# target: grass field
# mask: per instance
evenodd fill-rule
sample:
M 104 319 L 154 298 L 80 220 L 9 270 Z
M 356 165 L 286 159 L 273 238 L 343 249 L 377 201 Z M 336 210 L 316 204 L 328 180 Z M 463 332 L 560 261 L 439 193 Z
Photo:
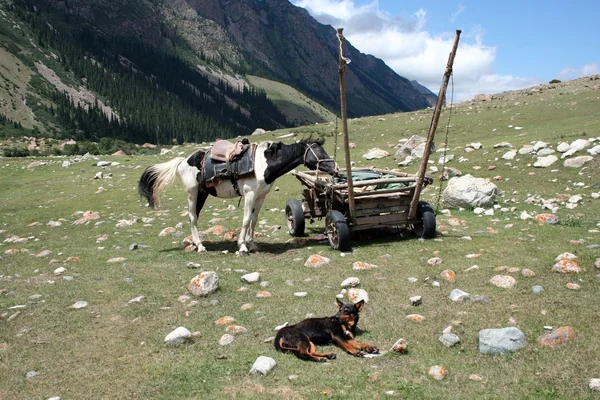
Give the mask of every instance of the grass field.
M 600 92 L 582 86 L 581 90 L 551 89 L 531 95 L 512 93 L 490 102 L 461 103 L 453 108 L 449 130 L 449 153 L 456 157 L 449 165 L 478 177 L 503 177 L 496 181 L 499 205 L 513 210 L 479 217 L 470 210 L 451 210 L 451 215 L 437 215 L 439 237 L 428 241 L 392 236 L 358 238 L 353 244 L 354 251 L 343 256 L 325 242 L 289 243 L 283 210 L 288 198 L 299 198 L 302 187 L 292 175 L 280 178 L 261 210 L 257 255 L 236 257 L 236 243 L 215 235 L 204 235 L 207 254 L 185 253 L 181 241 L 189 232 L 185 194 L 179 181 L 169 188 L 158 211 L 148 210 L 137 195 L 136 184 L 144 167 L 176 156 L 100 158 L 121 163 L 101 169 L 93 159 L 62 168 L 63 158 L 36 159 L 48 163 L 27 169 L 33 159 L 0 159 L 0 399 L 35 399 L 59 396 L 63 399 L 106 398 L 368 399 L 375 398 L 434 399 L 591 399 L 599 396 L 588 388 L 589 379 L 600 378 L 599 278 L 593 264 L 600 251 L 600 200 L 591 197 L 600 181 L 600 160 L 598 156 L 582 168 L 564 168 L 561 160 L 548 169 L 532 168 L 533 156 L 523 154 L 508 162 L 500 157 L 509 149 L 492 146 L 506 140 L 516 148 L 541 139 L 552 145 L 581 138 L 600 137 Z M 342 280 L 357 275 L 370 298 L 361 315 L 359 340 L 379 347 L 386 354 L 372 359 L 355 358 L 332 346 L 339 357 L 325 364 L 302 361 L 292 355 L 277 353 L 268 339 L 278 324 L 298 322 L 311 312 L 316 316 L 333 315 Z M 396 167 L 391 147 L 400 139 L 427 132 L 432 110 L 350 120 L 350 140 L 357 144 L 350 156 L 360 166 Z M 481 329 L 506 327 L 517 325 L 530 343 L 524 350 L 500 356 L 483 355 L 478 352 L 478 333 Z M 226 232 L 240 227 L 242 213 L 236 200 L 209 199 L 200 217 L 200 230 L 221 224 Z M 518 218 L 523 211 L 533 214 L 547 212 L 526 199 L 564 195 L 582 194 L 584 200 L 573 210 L 560 205 L 558 225 L 542 225 Z M 221 289 L 206 298 L 184 298 L 188 282 L 203 269 L 218 272 Z M 577 338 L 551 350 L 535 343 L 545 326 L 573 326 Z M 501 266 L 533 269 L 537 276 L 528 279 L 519 272 L 511 273 L 519 283 L 512 289 L 499 289 L 488 282 Z M 554 258 L 562 252 L 573 252 L 584 271 L 576 276 L 551 273 Z M 193 343 L 166 348 L 163 338 L 179 325 L 200 333 Z M 226 328 L 214 322 L 225 315 L 248 330 L 225 347 L 218 344 Z M 333 155 L 333 125 L 321 124 L 293 130 L 301 135 L 326 134 L 326 148 Z M 265 377 L 253 377 L 247 372 L 260 355 L 274 358 L 278 365 Z M 447 297 L 454 288 L 490 298 L 489 304 L 451 302 Z M 462 339 L 459 345 L 446 349 L 437 339 L 448 325 Z M 302 265 L 315 252 L 332 259 L 329 265 L 314 270 Z M 392 157 L 367 162 L 361 155 L 374 146 L 388 150 Z M 432 365 L 443 365 L 449 370 L 446 379 L 436 382 L 426 373 Z M 436 180 L 421 197 L 437 207 L 438 173 L 430 174 Z M 259 271 L 264 286 L 244 284 L 239 277 L 246 272 Z M 408 354 L 387 352 L 398 338 L 408 339 Z M 84 211 L 97 211 L 101 217 L 86 224 L 73 224 Z M 444 142 L 449 110 L 443 112 L 435 143 Z M 308 238 L 323 232 L 323 220 L 307 226 Z M 355 260 L 378 265 L 378 269 L 353 271 Z M 175 236 L 159 237 L 161 229 L 182 223 Z M 455 282 L 446 282 L 439 274 L 449 268 L 457 274 Z M 464 146 L 481 141 L 482 149 L 466 154 Z M 423 295 L 423 305 L 411 307 L 409 296 Z M 426 317 L 420 324 L 405 318 L 414 312 Z M 260 137 L 268 141 L 288 131 L 276 131 Z M 270 291 L 271 298 L 256 298 L 260 289 Z M 450 216 L 463 220 L 465 225 L 450 225 Z M 93 175 L 100 171 L 113 177 L 95 180 Z M 439 256 L 443 263 L 432 266 L 426 261 Z M 534 284 L 544 286 L 542 294 L 532 294 Z M 580 290 L 567 290 L 566 283 L 579 283 Z M 70 307 L 78 301 L 89 302 L 84 309 Z M 14 234 L 25 243 L 7 243 Z M 343 150 L 336 151 L 339 164 L 343 165 Z M 416 173 L 417 163 L 401 170 Z M 59 266 L 67 269 L 61 276 L 53 273 Z M 190 155 L 194 147 L 175 149 Z M 200 269 L 189 269 L 188 263 L 200 263 Z M 52 252 L 43 258 L 34 256 L 45 250 Z M 300 291 L 309 292 L 305 298 L 293 296 Z M 470 374 L 478 374 L 482 380 L 470 380 Z M 469 159 L 462 164 L 456 161 L 461 155 Z M 478 259 L 466 258 L 470 254 L 482 254 Z M 106 262 L 118 256 L 126 260 Z M 145 295 L 138 303 L 128 301 Z M 439 152 L 430 159 L 437 163 Z

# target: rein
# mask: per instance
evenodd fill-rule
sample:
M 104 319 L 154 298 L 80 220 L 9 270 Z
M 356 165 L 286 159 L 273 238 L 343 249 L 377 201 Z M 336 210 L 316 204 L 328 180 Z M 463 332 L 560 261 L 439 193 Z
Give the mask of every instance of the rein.
M 303 164 L 306 166 L 308 152 L 310 151 L 313 155 L 317 161 L 317 173 L 319 170 L 319 165 L 321 162 L 330 161 L 336 161 L 332 158 L 324 159 L 320 159 L 315 152 L 312 146 L 317 144 L 315 143 L 310 143 L 312 144 L 308 144 L 303 157 Z M 337 167 L 337 163 L 335 163 L 336 165 Z

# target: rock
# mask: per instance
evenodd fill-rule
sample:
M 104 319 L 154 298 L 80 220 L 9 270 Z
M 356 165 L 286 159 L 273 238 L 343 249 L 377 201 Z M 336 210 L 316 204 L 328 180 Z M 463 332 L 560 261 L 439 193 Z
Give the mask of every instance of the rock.
M 318 254 L 314 254 L 310 256 L 309 257 L 305 263 L 304 266 L 309 267 L 319 267 L 327 264 L 330 262 L 330 258 L 324 257 Z
M 467 175 L 450 179 L 446 188 L 444 189 L 442 199 L 445 205 L 449 207 L 460 208 L 491 207 L 495 201 L 497 193 L 497 186 L 487 179 L 481 178 L 475 178 L 469 174 Z
M 252 272 L 254 273 L 249 273 L 242 276 L 241 275 L 241 279 L 243 282 L 250 283 L 254 283 L 258 282 L 260 278 L 260 274 L 257 272 Z
M 428 265 L 432 265 L 432 266 L 436 265 L 440 265 L 442 263 L 442 259 L 438 257 L 432 257 L 434 258 L 430 258 L 427 262 Z
M 71 308 L 78 309 L 84 308 L 88 306 L 88 302 L 86 301 L 77 301 L 76 303 L 71 306 Z
M 512 150 L 502 155 L 502 159 L 507 160 L 512 160 L 516 157 L 517 153 L 517 151 L 516 150 Z
M 366 303 L 368 303 L 369 299 L 369 297 L 367 291 L 363 289 L 354 288 L 350 288 L 347 293 L 347 296 L 350 301 L 355 304 L 362 300 Z
M 447 347 L 451 347 L 459 343 L 460 342 L 460 338 L 455 334 L 451 333 L 445 333 L 439 337 L 439 341 L 445 346 Z
M 403 354 L 407 352 L 407 340 L 403 338 L 399 338 L 394 344 L 390 350 L 391 351 L 398 353 Z
M 580 285 L 576 283 L 571 282 L 566 284 L 566 288 L 572 290 L 580 290 L 581 288 L 581 286 Z
M 534 152 L 533 146 L 531 145 L 525 145 L 520 149 L 518 150 L 518 154 L 520 155 L 524 155 L 529 154 Z
M 534 294 L 538 294 L 544 291 L 544 290 L 543 286 L 539 285 L 536 285 L 532 287 L 532 291 Z
M 409 298 L 410 304 L 413 306 L 418 306 L 422 304 L 422 296 L 413 296 Z
M 168 334 L 164 339 L 165 345 L 172 346 L 181 344 L 191 339 L 192 338 L 192 334 L 189 330 L 184 327 L 180 326 Z
M 553 155 L 549 155 L 545 157 L 540 157 L 535 161 L 536 162 L 532 165 L 537 168 L 546 168 L 550 166 L 555 163 L 559 159 L 555 156 Z
M 443 366 L 439 365 L 435 365 L 431 367 L 430 366 L 428 373 L 432 378 L 436 380 L 440 380 L 444 379 L 448 372 L 447 368 Z
M 359 261 L 357 261 L 353 263 L 353 270 L 366 270 L 378 268 L 378 266 L 376 265 L 365 262 Z
M 553 260 L 555 261 L 559 261 L 564 259 L 569 260 L 574 260 L 578 258 L 577 256 L 569 252 L 565 252 L 560 254 Z
M 472 374 L 469 376 L 469 380 L 474 381 L 481 381 L 483 379 L 480 375 L 476 374 Z
M 224 325 L 229 324 L 234 321 L 234 318 L 230 316 L 224 316 L 215 321 L 215 324 L 220 325 Z
M 600 153 L 600 145 L 596 145 L 590 149 L 587 150 L 588 153 L 592 156 L 599 155 Z
M 566 159 L 563 164 L 565 167 L 578 168 L 582 167 L 584 164 L 594 159 L 593 158 L 592 156 L 578 156 L 580 157 L 569 158 L 571 159 Z
M 356 277 L 348 277 L 350 278 L 346 278 L 341 284 L 341 287 L 348 289 L 346 288 L 356 287 L 360 285 L 360 279 Z
M 395 153 L 395 158 L 397 161 L 401 161 L 405 160 L 408 156 L 415 158 L 422 158 L 425 148 L 426 138 L 414 135 L 406 141 Z
M 276 364 L 275 360 L 269 357 L 263 356 L 259 356 L 252 366 L 250 370 L 250 375 L 265 375 L 273 369 Z
M 305 297 L 309 294 L 306 292 L 295 292 L 292 294 L 296 297 Z
M 537 141 L 533 146 L 534 151 L 536 151 L 536 152 L 542 149 L 547 147 L 549 145 L 546 143 L 541 141 Z
M 450 179 L 454 177 L 458 177 L 462 176 L 462 172 L 458 169 L 453 167 L 444 167 L 442 174 L 440 176 L 440 180 L 446 180 Z
M 250 135 L 262 135 L 266 133 L 266 131 L 264 129 L 260 128 L 256 128 L 252 134 Z
M 456 275 L 454 271 L 447 269 L 449 270 L 444 270 L 440 275 L 442 278 L 449 282 L 454 282 L 456 278 Z
M 596 392 L 600 392 L 600 379 L 596 378 L 592 379 L 590 379 L 589 386 L 590 389 L 596 391 Z
M 575 330 L 569 326 L 564 326 L 550 332 L 545 333 L 539 336 L 537 342 L 541 347 L 545 347 L 554 348 L 559 346 L 574 339 L 576 335 Z
M 55 275 L 60 275 L 64 273 L 65 271 L 66 273 L 66 268 L 64 267 L 60 267 L 54 270 L 54 272 Z
M 117 257 L 109 259 L 105 262 L 110 263 L 120 263 L 126 261 L 126 258 L 122 257 Z
M 548 213 L 544 213 L 542 214 L 538 214 L 534 216 L 534 220 L 539 223 L 542 224 L 556 224 L 560 223 L 558 217 L 554 214 Z
M 226 332 L 233 335 L 246 333 L 248 332 L 247 328 L 244 327 L 239 325 L 230 325 L 226 327 Z
M 190 293 L 197 296 L 206 296 L 214 292 L 218 289 L 219 283 L 219 279 L 217 274 L 213 271 L 204 271 L 199 274 L 190 281 L 187 288 Z
M 507 275 L 496 275 L 490 279 L 490 283 L 491 283 L 496 286 L 502 288 L 511 288 L 515 286 L 517 282 L 515 278 L 511 276 Z
M 368 160 L 385 158 L 390 156 L 390 153 L 384 150 L 377 148 L 371 148 L 367 153 L 363 155 L 363 159 L 364 158 Z
M 161 231 L 158 236 L 169 236 L 176 232 L 176 229 L 173 227 L 167 227 L 162 230 Z
M 565 142 L 560 142 L 562 143 L 559 143 L 556 149 L 558 152 L 563 153 L 567 152 L 570 148 L 570 146 L 569 144 Z
M 227 334 L 222 335 L 220 339 L 219 340 L 219 344 L 222 346 L 227 345 L 233 342 L 234 340 L 234 336 L 226 333 Z
M 555 153 L 555 151 L 549 148 L 545 148 L 538 151 L 536 155 L 539 157 L 547 156 L 551 154 Z
M 508 328 L 492 329 L 486 329 L 479 331 L 479 351 L 483 354 L 497 354 L 517 351 L 527 346 L 527 342 L 524 334 L 517 327 L 506 327 Z
M 418 322 L 422 322 L 425 318 L 425 317 L 419 314 L 410 314 L 406 316 L 406 319 L 411 321 Z
M 555 272 L 564 274 L 579 273 L 583 272 L 581 268 L 575 260 L 562 259 L 553 266 L 551 270 Z
M 535 272 L 533 270 L 526 268 L 524 268 L 521 272 L 521 274 L 525 277 L 532 278 L 536 276 Z
M 449 296 L 450 300 L 455 302 L 468 300 L 469 298 L 469 294 L 459 289 L 453 289 Z

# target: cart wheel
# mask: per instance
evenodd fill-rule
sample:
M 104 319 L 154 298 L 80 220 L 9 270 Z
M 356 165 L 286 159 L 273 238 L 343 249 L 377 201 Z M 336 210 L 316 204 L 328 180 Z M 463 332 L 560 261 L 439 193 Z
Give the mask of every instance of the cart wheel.
M 299 237 L 304 235 L 305 231 L 305 224 L 304 213 L 301 202 L 295 199 L 291 199 L 286 202 L 286 207 L 285 211 L 286 213 L 288 233 L 295 237 Z
M 332 249 L 343 251 L 351 251 L 350 240 L 350 231 L 345 218 L 341 212 L 334 210 L 330 210 L 326 216 L 326 233 Z
M 418 201 L 417 212 L 417 217 L 423 221 L 413 224 L 412 228 L 415 235 L 421 238 L 429 239 L 435 237 L 436 229 L 436 219 L 435 214 L 432 207 L 428 203 L 423 201 Z

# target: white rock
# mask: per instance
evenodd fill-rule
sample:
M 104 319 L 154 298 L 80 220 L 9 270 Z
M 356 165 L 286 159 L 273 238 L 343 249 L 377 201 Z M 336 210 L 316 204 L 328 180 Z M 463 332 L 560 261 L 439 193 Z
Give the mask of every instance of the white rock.
M 357 277 L 350 277 L 348 278 L 347 278 L 341 283 L 341 287 L 344 288 L 356 287 L 360 285 L 360 279 Z
M 533 219 L 533 216 L 532 216 L 525 211 L 523 211 L 520 215 L 520 219 L 523 220 Z
M 481 207 L 476 207 L 473 211 L 474 214 L 477 215 L 483 214 L 485 211 L 485 209 Z
M 225 334 L 220 338 L 219 343 L 222 346 L 224 346 L 232 343 L 234 339 L 234 336 L 230 334 Z
M 565 142 L 561 142 L 557 147 L 556 150 L 561 153 L 563 153 L 569 150 L 570 149 L 570 145 L 569 144 Z
M 546 148 L 548 144 L 544 142 L 540 141 L 537 141 L 533 146 L 534 151 L 539 151 L 541 149 Z
M 166 345 L 179 345 L 192 338 L 192 334 L 189 330 L 184 327 L 180 326 L 171 332 L 165 337 L 164 341 Z
M 128 301 L 128 304 L 137 303 L 141 303 L 141 299 L 142 301 L 146 296 L 141 295 L 136 297 Z
M 254 272 L 252 273 L 246 274 L 240 277 L 243 282 L 250 283 L 254 283 L 258 282 L 260 278 L 260 274 L 258 272 Z
M 537 168 L 545 168 L 550 166 L 555 163 L 559 159 L 555 156 L 553 155 L 549 155 L 545 157 L 539 157 L 536 162 L 532 165 Z
M 523 155 L 529 154 L 534 152 L 533 146 L 529 145 L 525 145 L 520 149 L 518 150 L 518 154 Z
M 459 289 L 454 289 L 450 294 L 449 296 L 450 300 L 456 302 L 465 300 L 469 298 L 469 293 L 463 291 Z
M 475 207 L 487 207 L 493 205 L 497 194 L 497 186 L 487 179 L 481 178 L 475 178 L 469 174 L 459 177 L 454 177 L 449 180 L 447 186 L 443 192 L 443 202 L 446 206 L 455 208 L 462 207 L 468 208 Z
M 89 302 L 83 301 L 77 301 L 76 303 L 71 306 L 71 308 L 78 309 L 79 309 L 87 307 L 88 303 Z
M 295 292 L 294 295 L 296 297 L 305 297 L 309 294 L 306 292 Z
M 590 149 L 587 150 L 588 153 L 593 156 L 598 155 L 600 154 L 600 145 L 596 145 Z
M 265 375 L 273 369 L 277 362 L 272 358 L 264 356 L 259 356 L 252 366 L 250 370 L 250 374 L 255 375 Z
M 570 197 L 568 201 L 570 203 L 578 203 L 582 201 L 583 197 L 580 195 L 574 195 Z
M 590 144 L 591 143 L 586 140 L 582 139 L 578 139 L 576 140 L 570 144 L 570 150 L 573 150 L 578 151 L 583 149 L 589 146 Z
M 600 392 L 600 379 L 596 378 L 592 378 L 594 379 L 590 379 L 589 386 L 590 389 L 595 391 Z
M 214 292 L 218 289 L 219 283 L 219 279 L 215 271 L 205 271 L 202 272 L 192 279 L 188 285 L 188 291 L 192 294 L 198 296 L 206 296 Z
M 60 275 L 64 273 L 65 271 L 66 273 L 66 268 L 64 267 L 60 267 L 54 270 L 54 272 L 55 275 Z
M 512 150 L 503 155 L 502 158 L 506 160 L 513 160 L 516 156 L 518 151 Z
M 348 290 L 347 295 L 349 300 L 356 304 L 357 303 L 362 300 L 366 303 L 368 303 L 369 299 L 369 297 L 367 291 L 363 289 L 353 288 L 352 288 Z

